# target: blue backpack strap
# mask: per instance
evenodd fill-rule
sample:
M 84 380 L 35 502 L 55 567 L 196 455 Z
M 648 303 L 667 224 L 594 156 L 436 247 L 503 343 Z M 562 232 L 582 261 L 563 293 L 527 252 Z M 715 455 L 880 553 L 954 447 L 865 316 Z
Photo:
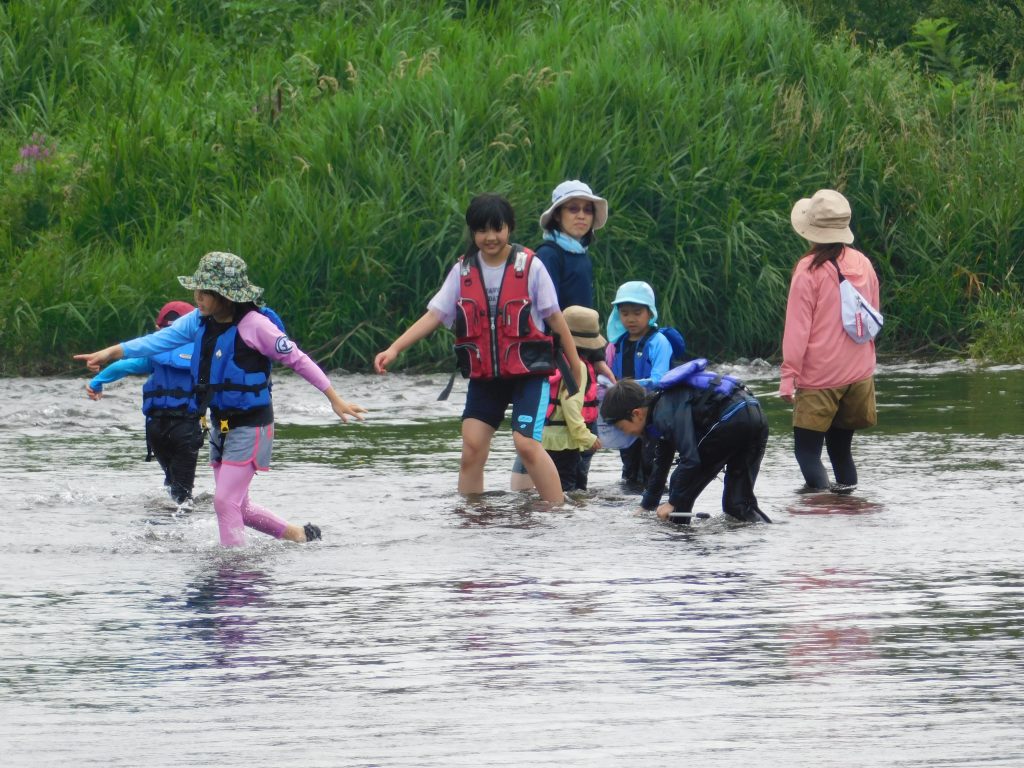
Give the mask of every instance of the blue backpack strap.
M 668 340 L 672 348 L 671 359 L 673 362 L 685 360 L 687 356 L 686 344 L 683 336 L 679 330 L 673 327 L 662 327 L 658 329 L 664 337 Z
M 269 307 L 265 306 L 259 307 L 258 311 L 272 321 L 283 333 L 287 333 L 283 321 L 275 311 Z

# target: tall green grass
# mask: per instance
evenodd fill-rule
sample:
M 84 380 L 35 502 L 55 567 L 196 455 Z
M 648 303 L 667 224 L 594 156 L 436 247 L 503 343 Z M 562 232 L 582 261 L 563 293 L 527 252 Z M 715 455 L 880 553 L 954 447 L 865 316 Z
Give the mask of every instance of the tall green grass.
M 559 180 L 582 177 L 610 201 L 611 218 L 592 249 L 602 311 L 622 280 L 647 279 L 656 287 L 662 317 L 684 330 L 692 349 L 708 356 L 770 356 L 778 351 L 789 275 L 804 246 L 787 223 L 792 202 L 822 187 L 838 187 L 852 200 L 858 244 L 880 268 L 887 325 L 882 348 L 897 351 L 966 350 L 979 328 L 979 297 L 1019 286 L 1014 269 L 1024 249 L 1024 214 L 1016 170 L 1024 166 L 1020 109 L 987 81 L 950 96 L 922 80 L 899 54 L 865 53 L 840 40 L 823 40 L 781 0 L 749 2 L 406 2 L 200 2 L 16 0 L 0 6 L 0 326 L 4 373 L 70 369 L 68 355 L 147 331 L 159 304 L 186 295 L 176 282 L 210 249 L 240 253 L 297 341 L 329 365 L 366 370 L 373 355 L 422 311 L 464 242 L 463 212 L 471 196 L 485 190 L 508 194 L 520 217 L 515 239 L 533 246 L 539 241 L 537 218 Z M 413 365 L 449 365 L 448 339 L 439 333 L 403 359 Z M 45 134 L 56 153 L 19 174 L 12 171 L 33 132 Z

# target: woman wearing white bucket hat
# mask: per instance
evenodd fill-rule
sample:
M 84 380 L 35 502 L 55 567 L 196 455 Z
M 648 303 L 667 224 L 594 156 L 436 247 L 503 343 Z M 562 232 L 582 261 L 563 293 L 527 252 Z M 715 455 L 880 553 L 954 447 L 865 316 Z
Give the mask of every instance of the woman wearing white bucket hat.
M 851 209 L 848 200 L 837 191 L 825 189 L 797 202 L 790 213 L 793 229 L 812 245 L 794 268 L 787 305 L 779 395 L 793 404 L 794 452 L 805 481 L 804 492 L 831 490 L 836 493 L 851 493 L 859 481 L 851 449 L 854 430 L 873 426 L 877 420 L 873 374 L 876 366 L 875 342 L 856 343 L 843 328 L 839 272 L 875 307 L 879 306 L 879 282 L 872 265 L 864 254 L 849 246 L 855 239 L 850 227 Z M 836 482 L 830 483 L 821 460 L 822 445 L 826 446 Z
M 550 204 L 539 218 L 544 241 L 535 248 L 535 254 L 544 265 L 554 285 L 560 309 L 564 310 L 572 306 L 594 309 L 595 303 L 592 265 L 588 250 L 596 231 L 606 224 L 608 216 L 608 201 L 595 194 L 589 185 L 578 179 L 562 181 L 552 191 Z M 510 486 L 512 490 L 525 490 L 532 486 L 518 457 L 513 463 Z M 612 371 L 603 359 L 595 363 L 596 372 L 614 382 Z M 582 459 L 584 476 L 593 454 L 587 452 Z
M 579 180 L 568 180 L 557 185 L 552 193 L 550 206 L 540 215 L 540 225 L 543 231 L 543 243 L 534 251 L 545 266 L 555 286 L 561 309 L 571 306 L 595 307 L 592 264 L 588 252 L 595 231 L 606 225 L 608 214 L 608 202 L 594 193 L 589 185 Z

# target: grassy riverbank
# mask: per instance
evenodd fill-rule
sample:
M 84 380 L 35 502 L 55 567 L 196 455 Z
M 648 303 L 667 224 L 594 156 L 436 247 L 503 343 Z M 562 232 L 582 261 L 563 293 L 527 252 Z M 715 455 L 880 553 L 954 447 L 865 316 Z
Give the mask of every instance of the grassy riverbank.
M 243 0 L 220 4 L 142 0 L 131 3 L 15 0 L 0 6 L 0 323 L 3 373 L 71 370 L 67 357 L 149 329 L 162 301 L 187 297 L 176 282 L 210 249 L 241 254 L 298 342 L 328 365 L 359 369 L 422 309 L 463 242 L 462 212 L 477 191 L 499 191 L 510 196 L 520 217 L 518 241 L 537 243 L 537 218 L 556 182 L 581 177 L 610 200 L 611 219 L 593 250 L 601 302 L 626 278 L 654 283 L 664 318 L 684 329 L 692 348 L 710 356 L 769 356 L 778 352 L 789 272 L 803 247 L 787 223 L 792 201 L 826 185 L 840 188 L 852 200 L 858 245 L 874 259 L 884 283 L 885 349 L 909 352 L 965 351 L 1003 321 L 1020 294 L 1015 269 L 1024 248 L 1024 199 L 1019 190 L 1024 114 L 1014 92 L 981 77 L 968 89 L 936 89 L 899 53 L 867 53 L 842 40 L 822 40 L 796 12 L 778 0 L 745 3 L 671 2 L 407 2 L 317 3 Z M 407 355 L 409 364 L 449 359 L 447 338 L 442 334 Z

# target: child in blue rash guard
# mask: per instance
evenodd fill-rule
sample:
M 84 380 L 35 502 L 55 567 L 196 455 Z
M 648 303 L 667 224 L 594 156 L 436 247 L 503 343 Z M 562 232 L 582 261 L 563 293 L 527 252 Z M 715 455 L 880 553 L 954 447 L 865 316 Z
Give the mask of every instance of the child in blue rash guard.
M 689 522 L 696 498 L 724 467 L 725 473 L 722 506 L 725 513 L 734 519 L 751 522 L 772 522 L 758 507 L 754 486 L 767 443 L 768 424 L 758 402 L 740 381 L 703 370 L 704 359 L 672 370 L 663 380 L 669 386 L 653 393 L 629 378 L 608 389 L 601 407 L 601 414 L 605 421 L 627 435 L 646 436 L 654 448 L 654 461 L 642 499 L 643 508 L 656 511 L 659 518 L 684 523 Z M 669 483 L 668 502 L 661 503 L 669 472 L 678 453 L 678 462 Z
M 511 403 L 514 446 L 543 500 L 556 504 L 564 501 L 557 470 L 540 442 L 549 395 L 548 375 L 554 370 L 554 350 L 551 337 L 542 330 L 546 324 L 558 335 L 571 370 L 578 370 L 581 363 L 545 265 L 528 250 L 509 241 L 516 222 L 511 204 L 502 196 L 487 194 L 473 198 L 464 216 L 471 237 L 466 251 L 449 272 L 440 290 L 428 303 L 428 310 L 373 361 L 376 372 L 383 375 L 399 354 L 443 325 L 453 328 L 456 336 L 455 353 L 464 377 L 470 378 L 462 421 L 462 451 L 458 487 L 461 494 L 478 494 L 484 490 L 484 470 L 492 438 Z
M 198 454 L 203 442 L 191 371 L 191 360 L 193 345 L 189 343 L 178 348 L 149 357 L 119 360 L 100 371 L 85 387 L 88 398 L 98 401 L 103 397 L 103 387 L 128 375 L 149 375 L 143 386 L 142 410 L 146 418 L 147 461 L 155 456 L 164 473 L 164 484 L 173 501 L 183 507 L 191 506 Z M 168 327 L 177 319 L 194 311 L 195 307 L 185 301 L 171 301 L 162 307 L 156 318 L 156 329 Z
M 671 367 L 672 345 L 658 330 L 658 315 L 654 291 L 648 283 L 641 281 L 629 281 L 620 286 L 612 303 L 612 309 L 607 324 L 609 343 L 608 355 L 615 381 L 630 377 L 645 387 L 652 388 Z M 649 475 L 653 458 L 648 443 L 641 437 L 628 448 L 620 451 L 622 466 L 622 481 L 633 484 L 644 484 Z

